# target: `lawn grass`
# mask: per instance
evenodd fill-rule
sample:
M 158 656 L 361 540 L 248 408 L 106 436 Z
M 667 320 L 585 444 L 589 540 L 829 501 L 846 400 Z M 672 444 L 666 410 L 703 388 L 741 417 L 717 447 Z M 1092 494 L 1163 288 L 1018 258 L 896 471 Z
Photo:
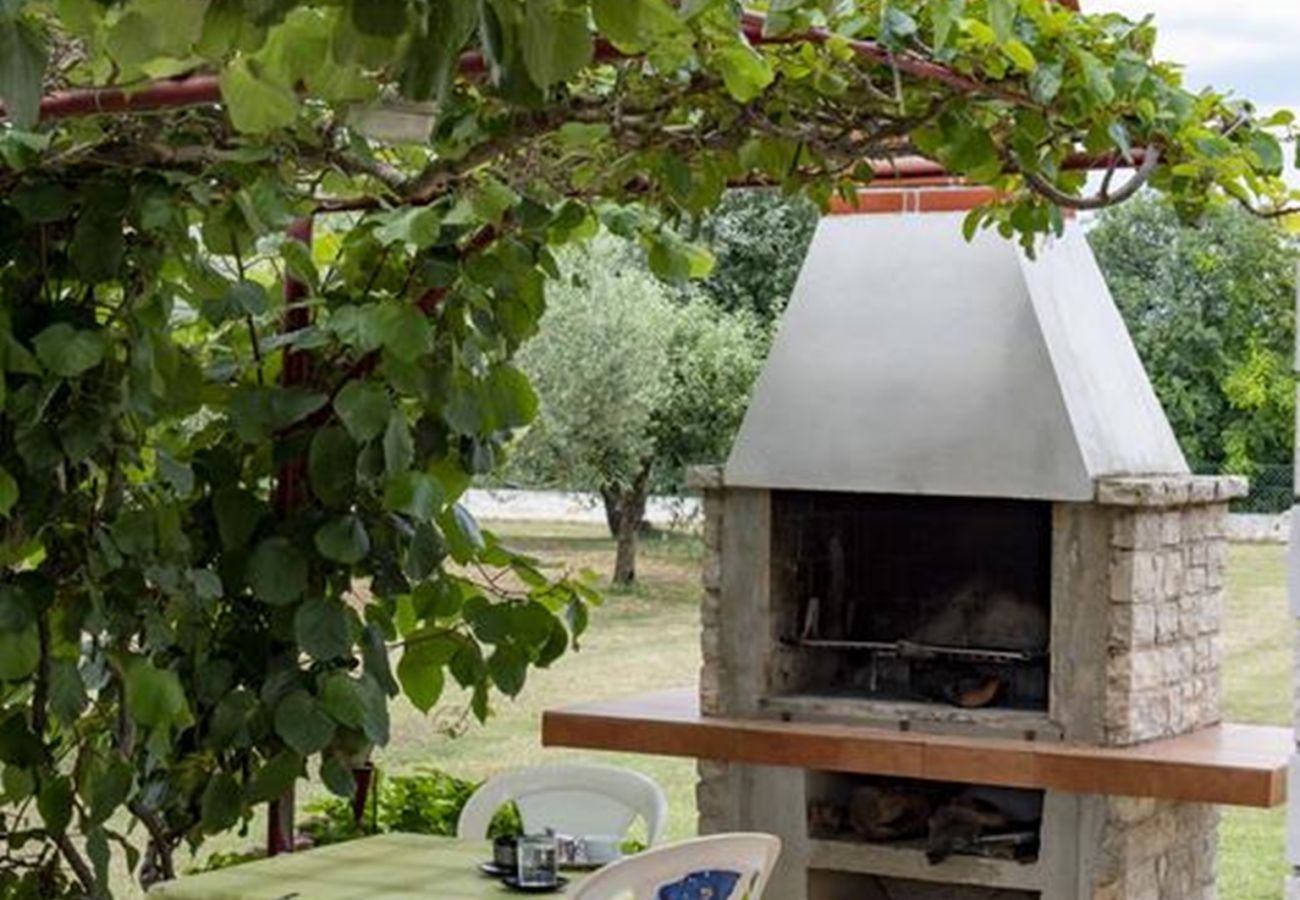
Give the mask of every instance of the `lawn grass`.
M 1240 545 L 1232 547 L 1228 573 L 1228 599 L 1223 626 L 1225 663 L 1224 680 L 1225 716 L 1232 721 L 1272 724 L 1290 723 L 1291 671 L 1294 625 L 1288 613 L 1284 547 L 1268 545 Z M 1285 810 L 1225 809 L 1220 842 L 1220 896 L 1228 900 L 1279 900 L 1287 868 L 1284 857 Z
M 639 586 L 631 591 L 609 593 L 605 605 L 593 613 L 591 629 L 580 649 L 559 661 L 551 670 L 532 673 L 522 695 L 515 702 L 498 700 L 487 726 L 471 725 L 459 738 L 448 735 L 448 724 L 460 720 L 455 696 L 435 717 L 425 717 L 400 700 L 393 712 L 393 741 L 377 760 L 385 770 L 401 774 L 428 765 L 478 779 L 505 768 L 550 760 L 577 759 L 622 763 L 649 774 L 667 789 L 671 805 L 670 838 L 695 833 L 694 762 L 635 756 L 543 750 L 538 743 L 541 710 L 568 702 L 694 684 L 699 667 L 699 545 L 692 537 L 673 535 L 652 537 L 643 545 Z M 1230 559 L 1229 598 L 1224 629 L 1226 660 L 1225 697 L 1227 717 L 1240 721 L 1286 724 L 1289 719 L 1291 624 L 1286 610 L 1284 550 L 1274 546 L 1234 546 Z M 1222 831 L 1220 896 L 1228 900 L 1278 900 L 1284 875 L 1282 812 L 1227 810 Z M 509 524 L 497 528 L 514 545 L 560 565 L 610 571 L 613 545 L 593 526 Z M 214 845 L 222 849 L 247 844 L 262 834 L 256 829 L 248 839 L 224 838 Z M 304 802 L 319 794 L 316 788 L 305 791 Z

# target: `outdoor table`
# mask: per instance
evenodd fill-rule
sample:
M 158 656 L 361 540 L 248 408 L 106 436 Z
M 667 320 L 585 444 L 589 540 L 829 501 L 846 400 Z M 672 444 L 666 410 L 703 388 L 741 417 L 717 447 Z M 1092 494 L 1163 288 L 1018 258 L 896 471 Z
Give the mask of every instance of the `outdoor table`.
M 274 857 L 215 871 L 184 877 L 157 885 L 148 894 L 157 900 L 230 900 L 250 898 L 265 900 L 393 900 L 397 898 L 436 898 L 440 900 L 474 900 L 522 896 L 478 871 L 479 864 L 492 858 L 491 843 L 423 835 L 390 833 Z M 588 873 L 564 871 L 570 883 L 564 893 L 541 896 L 561 896 L 572 893 L 574 887 Z

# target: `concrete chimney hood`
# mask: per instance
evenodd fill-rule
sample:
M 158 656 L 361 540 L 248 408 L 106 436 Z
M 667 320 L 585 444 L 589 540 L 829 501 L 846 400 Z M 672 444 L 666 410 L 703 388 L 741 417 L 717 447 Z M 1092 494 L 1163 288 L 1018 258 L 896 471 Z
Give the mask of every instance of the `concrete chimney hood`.
M 724 473 L 728 486 L 743 487 L 1082 501 L 1094 499 L 1096 479 L 1109 476 L 1186 474 L 1189 470 L 1080 228 L 1074 224 L 1063 238 L 1048 241 L 1030 261 L 1015 243 L 985 231 L 969 244 L 961 234 L 962 214 L 830 216 L 821 222 Z

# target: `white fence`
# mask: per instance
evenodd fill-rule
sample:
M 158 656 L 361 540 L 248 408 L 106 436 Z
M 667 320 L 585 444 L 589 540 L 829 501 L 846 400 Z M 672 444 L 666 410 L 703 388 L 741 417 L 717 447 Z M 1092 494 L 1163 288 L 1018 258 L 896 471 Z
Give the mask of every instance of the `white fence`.
M 1283 544 L 1287 543 L 1290 529 L 1290 517 L 1288 513 L 1279 514 L 1230 514 L 1228 518 L 1228 537 L 1232 542 L 1255 543 L 1272 543 Z
M 504 521 L 543 521 L 602 524 L 606 521 L 602 504 L 598 495 L 588 493 L 499 489 L 473 489 L 468 491 L 464 502 L 471 513 L 478 519 Z M 647 503 L 646 520 L 652 525 L 663 528 L 692 528 L 699 525 L 701 513 L 699 499 L 686 497 L 653 497 Z

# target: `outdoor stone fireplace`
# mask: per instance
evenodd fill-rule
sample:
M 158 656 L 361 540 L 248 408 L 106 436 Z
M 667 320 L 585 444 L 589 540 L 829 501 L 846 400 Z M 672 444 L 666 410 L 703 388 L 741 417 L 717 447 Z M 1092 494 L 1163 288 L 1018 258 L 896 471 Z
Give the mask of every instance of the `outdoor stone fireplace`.
M 985 786 L 977 751 L 980 737 L 1123 747 L 1195 731 L 1220 719 L 1220 649 L 1227 504 L 1246 489 L 1242 480 L 1191 476 L 1082 236 L 1073 232 L 1041 248 L 1034 261 L 994 235 L 963 241 L 959 215 L 833 216 L 822 223 L 727 466 L 695 472 L 706 509 L 701 710 L 707 716 L 853 724 L 971 739 L 970 779 L 940 783 L 773 766 L 702 761 L 698 791 L 701 832 L 755 828 L 780 834 L 785 848 L 770 893 L 777 900 L 1197 900 L 1214 897 L 1217 812 L 1211 805 Z

